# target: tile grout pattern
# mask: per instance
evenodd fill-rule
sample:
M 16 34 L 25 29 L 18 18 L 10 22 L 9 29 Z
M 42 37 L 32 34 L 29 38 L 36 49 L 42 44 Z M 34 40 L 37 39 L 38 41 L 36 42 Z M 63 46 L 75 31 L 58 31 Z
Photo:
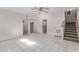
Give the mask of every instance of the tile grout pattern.
M 79 50 L 79 43 L 69 41 L 63 40 L 59 38 L 59 39 L 54 37 L 50 35 L 37 34 L 33 33 L 35 34 L 25 35 L 24 38 L 29 40 L 30 41 L 36 42 L 36 44 L 32 46 L 30 46 L 26 44 L 25 43 L 20 41 L 21 37 L 20 39 L 12 39 L 4 41 L 1 41 L 0 44 L 0 52 L 78 52 Z

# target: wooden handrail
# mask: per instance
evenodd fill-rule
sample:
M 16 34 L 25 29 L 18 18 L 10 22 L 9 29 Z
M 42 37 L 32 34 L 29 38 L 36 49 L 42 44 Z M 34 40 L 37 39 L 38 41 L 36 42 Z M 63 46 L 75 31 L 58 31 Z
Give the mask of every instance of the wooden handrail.
M 78 25 L 78 20 L 76 18 L 76 22 L 75 20 L 76 24 L 76 25 L 77 35 L 78 35 L 79 26 Z

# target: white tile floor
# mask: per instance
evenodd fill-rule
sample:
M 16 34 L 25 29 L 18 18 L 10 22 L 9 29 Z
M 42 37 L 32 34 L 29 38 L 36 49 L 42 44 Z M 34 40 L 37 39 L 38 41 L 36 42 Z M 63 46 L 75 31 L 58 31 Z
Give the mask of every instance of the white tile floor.
M 32 35 L 28 35 L 24 36 L 24 38 L 17 39 L 13 39 L 2 41 L 0 41 L 0 52 L 78 52 L 79 50 L 79 43 L 68 41 L 59 39 L 49 35 L 45 35 L 41 34 L 43 35 L 37 34 L 30 34 Z

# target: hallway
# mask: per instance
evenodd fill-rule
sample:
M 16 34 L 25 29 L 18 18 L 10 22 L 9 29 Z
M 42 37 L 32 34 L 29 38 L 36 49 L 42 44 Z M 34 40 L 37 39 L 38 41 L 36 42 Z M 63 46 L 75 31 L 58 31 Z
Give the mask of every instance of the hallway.
M 67 51 L 72 52 L 74 52 L 72 51 L 77 52 L 79 51 L 79 43 L 72 42 L 70 41 L 62 40 L 59 38 L 53 37 L 52 35 L 38 34 L 34 34 L 36 33 L 24 36 L 24 38 L 20 39 L 22 38 L 18 39 L 20 38 L 16 39 L 8 40 L 0 41 L 0 51 L 3 52 L 69 52 Z M 27 39 L 28 41 L 27 43 L 26 41 Z M 23 39 L 24 41 L 22 41 Z

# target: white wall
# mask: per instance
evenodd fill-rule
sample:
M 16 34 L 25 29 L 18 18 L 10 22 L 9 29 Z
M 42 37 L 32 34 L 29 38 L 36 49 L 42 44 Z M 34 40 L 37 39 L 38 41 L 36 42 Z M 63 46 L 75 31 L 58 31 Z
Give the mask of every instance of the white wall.
M 63 8 L 50 8 L 49 15 L 49 16 L 48 20 L 49 18 L 48 23 L 48 34 L 56 35 L 59 34 L 57 35 L 62 35 L 62 29 L 60 25 L 61 21 L 64 20 L 64 12 Z M 56 31 L 58 28 L 61 32 L 60 33 L 56 33 Z
M 20 14 L 9 11 L 1 9 L 0 10 L 0 42 L 2 40 L 9 39 L 17 37 L 22 36 L 23 32 L 23 25 L 22 21 L 23 19 L 21 14 L 20 16 Z

